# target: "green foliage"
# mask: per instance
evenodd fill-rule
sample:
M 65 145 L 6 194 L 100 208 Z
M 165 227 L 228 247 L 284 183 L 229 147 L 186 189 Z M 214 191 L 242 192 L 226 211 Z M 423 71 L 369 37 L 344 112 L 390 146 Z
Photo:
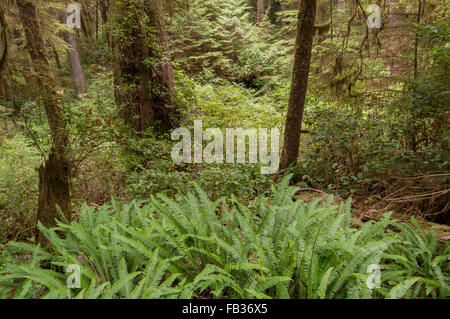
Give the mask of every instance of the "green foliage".
M 217 127 L 221 128 L 244 127 L 248 127 L 253 128 L 264 127 L 268 128 L 281 126 L 283 121 L 282 114 L 278 112 L 275 103 L 270 99 L 256 96 L 256 92 L 250 89 L 246 89 L 240 85 L 232 84 L 226 84 L 222 85 L 211 85 L 197 86 L 198 104 L 190 118 L 188 120 L 192 121 L 201 117 L 204 127 Z
M 8 138 L 0 142 L 0 244 L 8 238 L 22 239 L 31 236 L 34 223 L 34 212 L 36 208 L 38 179 L 37 172 L 41 159 L 39 153 L 33 145 L 31 141 L 19 133 L 12 138 Z
M 107 65 L 111 63 L 112 59 L 112 53 L 109 47 L 107 42 L 103 41 L 88 40 L 83 38 L 83 41 L 80 46 L 84 53 L 81 57 L 81 61 L 84 67 L 84 68 L 88 68 L 94 65 Z
M 393 246 L 387 250 L 384 256 L 388 261 L 395 261 L 386 263 L 383 280 L 393 288 L 384 290 L 385 294 L 390 298 L 400 298 L 404 297 L 409 298 L 446 298 L 450 297 L 450 266 L 449 262 L 450 254 L 450 246 L 446 244 L 442 246 L 433 230 L 425 230 L 412 216 L 411 223 L 415 228 L 405 223 L 393 222 L 393 226 L 399 229 L 401 233 L 393 233 L 393 236 L 399 240 L 399 244 Z
M 405 121 L 399 120 L 399 110 L 369 111 L 362 107 L 342 105 L 311 96 L 306 110 L 305 123 L 310 132 L 309 138 L 305 138 L 303 145 L 304 153 L 295 173 L 305 182 L 313 186 L 345 190 L 351 193 L 371 193 L 380 191 L 379 187 L 387 182 L 386 176 L 396 176 L 400 173 L 404 175 L 414 175 L 425 174 L 431 171 L 444 173 L 448 164 L 442 143 L 434 143 L 430 141 L 425 141 L 414 150 L 409 149 L 405 142 L 406 131 L 410 129 Z
M 14 298 L 189 298 L 193 297 L 238 298 L 342 298 L 372 297 L 365 283 L 367 265 L 379 263 L 383 252 L 394 241 L 383 233 L 389 222 L 389 214 L 379 223 L 367 223 L 359 229 L 352 228 L 349 201 L 339 207 L 331 205 L 332 198 L 323 202 L 316 200 L 309 204 L 291 199 L 297 188 L 288 186 L 289 178 L 285 178 L 274 190 L 272 198 L 259 197 L 257 204 L 258 208 L 253 212 L 232 196 L 230 206 L 222 199 L 211 201 L 201 189 L 196 186 L 197 194 L 189 193 L 180 200 L 174 201 L 161 194 L 151 198 L 148 204 L 135 201 L 122 205 L 113 200 L 110 206 L 105 206 L 97 210 L 84 206 L 79 220 L 69 225 L 60 223 L 54 230 L 39 226 L 51 244 L 53 253 L 49 253 L 39 247 L 11 242 L 8 246 L 9 252 L 25 252 L 28 262 L 16 261 L 8 265 L 0 279 L 0 295 L 7 296 L 15 286 Z M 81 266 L 81 288 L 68 290 L 64 271 L 70 263 Z
M 247 201 L 252 199 L 270 188 L 271 180 L 270 176 L 259 174 L 260 169 L 259 165 L 220 164 L 188 164 L 174 165 L 171 158 L 171 150 L 176 142 L 171 141 L 169 136 L 162 136 L 149 130 L 143 136 L 135 137 L 127 133 L 125 139 L 121 143 L 127 151 L 122 153 L 119 158 L 125 168 L 125 176 L 126 180 L 124 189 L 127 198 L 147 198 L 151 194 L 162 192 L 174 196 L 178 193 L 186 193 L 194 190 L 188 182 L 194 180 L 205 190 L 211 198 L 218 198 L 224 194 L 233 194 Z M 193 130 L 193 120 L 202 119 L 204 128 L 216 127 L 223 129 L 237 127 L 251 128 L 255 127 L 268 128 L 280 126 L 282 121 L 282 114 L 277 112 L 276 105 L 268 98 L 256 96 L 256 91 L 234 84 L 212 85 L 201 85 L 190 78 L 182 71 L 176 71 L 177 104 L 185 111 L 185 122 L 181 126 Z

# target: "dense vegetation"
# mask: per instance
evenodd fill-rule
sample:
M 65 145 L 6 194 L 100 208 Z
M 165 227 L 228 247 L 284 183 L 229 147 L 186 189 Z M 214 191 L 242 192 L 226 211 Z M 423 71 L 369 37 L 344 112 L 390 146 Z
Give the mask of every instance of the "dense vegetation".
M 0 2 L 0 298 L 450 298 L 450 130 L 449 9 L 447 1 L 292 0 L 91 0 L 75 1 L 81 8 L 80 28 L 70 29 L 66 24 L 68 0 L 8 0 Z M 175 144 L 170 133 L 179 126 L 193 130 L 195 120 L 202 120 L 203 128 L 281 128 L 281 165 L 277 174 L 261 175 L 261 164 L 175 163 L 170 155 Z M 381 6 L 381 28 L 369 28 L 366 23 L 372 2 Z M 81 288 L 69 289 L 66 283 L 70 265 L 81 267 Z M 372 290 L 370 286 L 373 266 L 380 267 L 380 283 Z
M 349 201 L 339 206 L 333 205 L 333 197 L 323 201 L 317 199 L 308 204 L 291 200 L 298 188 L 288 186 L 289 179 L 285 178 L 273 193 L 271 200 L 260 196 L 251 209 L 241 204 L 235 197 L 213 201 L 196 185 L 197 197 L 192 192 L 176 202 L 161 194 L 145 202 L 134 201 L 121 205 L 115 201 L 97 210 L 84 206 L 78 221 L 68 224 L 59 223 L 57 228 L 49 229 L 39 225 L 49 240 L 54 251 L 50 254 L 37 246 L 12 242 L 9 247 L 13 260 L 16 252 L 22 252 L 21 258 L 29 258 L 29 263 L 25 265 L 11 261 L 4 268 L 8 275 L 2 277 L 2 284 L 9 287 L 0 292 L 7 298 L 11 286 L 16 288 L 14 296 L 25 298 L 99 298 L 187 298 L 211 296 L 218 298 L 358 298 L 383 297 L 395 298 L 410 297 L 449 297 L 448 273 L 450 269 L 445 256 L 450 253 L 449 246 L 443 249 L 432 231 L 427 236 L 413 219 L 419 230 L 389 221 L 390 214 L 384 215 L 381 221 L 362 224 L 352 219 Z M 82 286 L 77 290 L 67 290 L 66 276 L 58 270 L 73 263 L 82 265 Z M 383 286 L 373 292 L 366 286 L 368 265 L 382 264 L 386 270 L 383 277 Z M 402 233 L 387 235 L 386 228 L 390 225 L 401 227 Z

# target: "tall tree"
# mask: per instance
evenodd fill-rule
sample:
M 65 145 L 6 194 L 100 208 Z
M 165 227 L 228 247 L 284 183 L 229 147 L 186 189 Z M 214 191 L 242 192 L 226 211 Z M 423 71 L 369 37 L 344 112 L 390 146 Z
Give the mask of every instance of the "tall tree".
M 258 23 L 262 23 L 264 18 L 265 9 L 265 5 L 264 0 L 258 0 L 257 5 L 257 17 Z
M 6 98 L 6 90 L 4 81 L 3 77 L 3 73 L 6 66 L 6 60 L 8 51 L 7 32 L 7 28 L 6 21 L 4 15 L 3 9 L 0 4 L 0 98 Z
M 39 168 L 39 202 L 37 219 L 45 226 L 52 226 L 56 225 L 55 219 L 59 217 L 58 215 L 57 206 L 59 206 L 67 220 L 71 220 L 71 209 L 69 169 L 69 163 L 67 158 L 68 138 L 68 133 L 66 127 L 66 123 L 57 94 L 53 73 L 50 66 L 35 6 L 33 2 L 29 0 L 17 0 L 16 2 L 26 38 L 27 46 L 32 62 L 35 73 L 39 75 L 36 79 L 37 86 L 39 90 L 39 103 L 44 106 L 50 129 L 53 144 L 48 158 L 44 164 Z M 44 245 L 48 242 L 38 231 L 37 241 Z
M 405 66 L 404 59 L 401 55 L 403 48 L 403 41 L 405 41 L 405 34 L 403 28 L 405 18 L 404 13 L 404 9 L 402 5 L 399 0 L 389 0 L 389 14 L 390 36 L 389 40 L 390 60 L 390 74 L 393 76 L 404 76 L 406 71 L 405 70 Z
M 308 83 L 308 78 L 310 66 L 313 42 L 316 10 L 317 4 L 317 0 L 302 0 L 299 5 L 297 32 L 293 74 L 292 79 L 290 95 L 285 125 L 284 140 L 280 164 L 281 171 L 286 169 L 297 160 L 298 155 L 304 108 Z
M 173 101 L 175 93 L 174 76 L 169 51 L 169 45 L 162 7 L 160 0 L 142 0 L 134 1 L 126 0 L 117 3 L 118 13 L 116 17 L 113 39 L 113 47 L 115 59 L 114 73 L 115 77 L 115 90 L 116 102 L 121 111 L 123 120 L 137 131 L 141 132 L 152 126 L 159 131 L 167 131 L 175 126 L 174 119 L 176 111 L 173 107 Z
M 75 93 L 78 97 L 81 93 L 82 94 L 86 93 L 86 88 L 85 79 L 79 56 L 78 46 L 73 32 L 65 31 L 63 33 L 63 37 L 66 42 L 69 46 L 67 50 L 67 56 L 74 87 Z M 59 16 L 64 24 L 67 19 L 67 12 L 64 12 Z
M 286 3 L 282 0 L 281 1 L 281 9 L 280 7 L 281 12 L 284 12 L 288 10 L 288 7 Z M 281 27 L 285 27 L 287 25 L 285 19 L 285 15 L 281 15 L 280 18 Z
M 414 56 L 414 79 L 417 79 L 419 74 L 419 47 L 420 37 L 419 30 L 417 30 L 415 35 Z M 423 5 L 422 0 L 418 0 L 418 5 L 416 23 L 419 24 L 421 23 L 421 19 L 423 12 Z

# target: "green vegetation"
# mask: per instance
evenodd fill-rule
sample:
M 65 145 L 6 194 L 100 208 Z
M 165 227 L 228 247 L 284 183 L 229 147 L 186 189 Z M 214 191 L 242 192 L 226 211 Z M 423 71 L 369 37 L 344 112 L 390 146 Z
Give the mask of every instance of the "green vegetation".
M 414 287 L 407 297 L 433 295 L 443 298 L 450 296 L 448 281 L 448 264 L 441 269 L 444 256 L 450 252 L 441 250 L 433 232 L 428 238 L 406 226 L 391 222 L 387 213 L 380 222 L 358 223 L 358 228 L 353 227 L 349 201 L 339 206 L 332 205 L 333 197 L 323 201 L 317 199 L 308 204 L 291 200 L 298 188 L 288 186 L 288 176 L 276 188 L 270 198 L 259 197 L 252 208 L 245 207 L 234 197 L 210 201 L 202 189 L 195 185 L 197 195 L 190 193 L 176 202 L 161 194 L 151 198 L 148 202 L 133 201 L 123 205 L 113 200 L 111 204 L 97 209 L 83 206 L 79 220 L 70 224 L 59 223 L 55 229 L 41 228 L 50 242 L 53 250 L 51 254 L 37 246 L 14 242 L 9 243 L 8 252 L 15 256 L 21 255 L 22 262 L 14 257 L 4 270 L 9 274 L 1 277 L 1 295 L 7 297 L 15 287 L 14 298 L 183 298 L 204 297 L 227 298 L 400 298 L 405 296 L 409 287 Z M 389 269 L 381 289 L 373 292 L 367 288 L 367 266 L 377 263 Z M 66 277 L 61 271 L 71 264 L 79 265 L 81 269 L 81 288 L 67 290 Z M 389 224 L 408 229 L 400 235 L 387 236 L 385 231 Z
M 307 25 L 299 35 L 298 22 L 300 0 L 288 0 L 262 1 L 252 0 L 140 0 L 80 1 L 83 21 L 79 29 L 71 30 L 58 17 L 66 8 L 66 1 L 10 0 L 0 3 L 0 298 L 107 298 L 236 298 L 313 299 L 450 298 L 450 92 L 448 3 L 443 0 L 388 0 L 381 5 L 383 25 L 377 30 L 366 28 L 368 0 L 329 0 L 307 1 L 317 4 L 310 61 L 295 59 L 297 35 L 306 38 Z M 296 160 L 272 175 L 260 174 L 262 164 L 174 163 L 171 154 L 175 142 L 170 133 L 179 126 L 193 131 L 194 121 L 202 120 L 203 128 L 280 128 L 280 156 L 288 146 L 286 120 L 295 106 L 301 105 L 303 116 L 293 131 L 301 135 Z M 69 289 L 66 282 L 74 264 L 80 267 L 80 288 Z M 305 103 L 294 93 L 306 90 Z M 299 79 L 299 69 L 308 79 L 307 85 Z

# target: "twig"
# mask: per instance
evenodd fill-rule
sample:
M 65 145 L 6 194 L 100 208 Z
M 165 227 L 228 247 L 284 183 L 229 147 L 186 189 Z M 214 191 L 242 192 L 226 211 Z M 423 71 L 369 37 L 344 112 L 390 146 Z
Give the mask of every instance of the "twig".
M 26 116 L 25 116 L 22 111 L 22 116 L 24 120 L 25 126 L 25 128 L 31 137 L 34 143 L 37 147 L 41 154 L 44 159 L 44 161 L 47 161 L 45 154 L 39 144 L 37 140 L 31 130 L 29 129 L 27 120 Z

